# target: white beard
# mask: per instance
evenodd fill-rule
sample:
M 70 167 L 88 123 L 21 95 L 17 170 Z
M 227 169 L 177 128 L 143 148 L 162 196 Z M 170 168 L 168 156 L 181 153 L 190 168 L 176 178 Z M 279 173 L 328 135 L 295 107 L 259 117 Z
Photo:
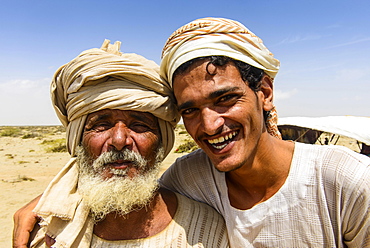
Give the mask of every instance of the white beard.
M 135 210 L 139 210 L 149 204 L 150 201 L 159 187 L 157 182 L 160 163 L 163 159 L 163 148 L 160 148 L 157 154 L 156 161 L 154 165 L 148 168 L 148 163 L 140 154 L 127 150 L 120 152 L 115 151 L 103 153 L 94 161 L 85 149 L 80 146 L 77 150 L 77 162 L 79 166 L 79 177 L 78 188 L 79 192 L 82 196 L 84 202 L 90 207 L 92 218 L 97 222 L 105 218 L 108 213 L 115 212 L 123 216 Z M 140 173 L 131 178 L 125 175 L 127 170 L 111 169 L 113 176 L 108 179 L 104 179 L 101 174 L 105 164 L 115 161 L 120 158 L 126 160 L 135 161 L 135 166 Z

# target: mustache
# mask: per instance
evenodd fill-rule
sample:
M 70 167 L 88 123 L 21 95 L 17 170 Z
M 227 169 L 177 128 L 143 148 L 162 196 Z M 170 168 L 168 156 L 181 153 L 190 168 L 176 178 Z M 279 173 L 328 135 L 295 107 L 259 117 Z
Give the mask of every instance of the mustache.
M 127 149 L 120 150 L 122 151 L 113 150 L 102 153 L 93 163 L 93 167 L 95 170 L 99 170 L 103 168 L 109 164 L 112 163 L 119 161 L 122 162 L 128 162 L 132 163 L 135 167 L 142 169 L 147 165 L 148 161 L 142 156 L 138 153 Z

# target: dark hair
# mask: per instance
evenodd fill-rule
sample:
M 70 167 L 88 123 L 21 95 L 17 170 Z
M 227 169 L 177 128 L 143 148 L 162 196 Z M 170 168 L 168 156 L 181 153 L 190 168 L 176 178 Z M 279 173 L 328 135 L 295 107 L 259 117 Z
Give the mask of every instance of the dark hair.
M 226 56 L 208 56 L 204 57 L 199 57 L 186 62 L 179 66 L 175 71 L 173 75 L 174 80 L 175 76 L 183 73 L 192 65 L 198 61 L 204 60 L 205 61 L 209 61 L 206 68 L 207 72 L 211 75 L 215 75 L 208 70 L 208 66 L 211 64 L 216 66 L 223 66 L 231 62 L 238 68 L 241 77 L 244 82 L 248 83 L 248 86 L 255 92 L 259 91 L 261 88 L 262 79 L 265 74 L 263 70 L 250 65 L 244 62 L 237 60 L 231 58 Z M 265 122 L 269 115 L 269 111 L 263 111 Z
M 208 66 L 211 64 L 217 66 L 223 66 L 231 62 L 237 67 L 244 82 L 248 82 L 248 86 L 255 92 L 259 91 L 261 87 L 261 81 L 264 74 L 263 70 L 252 66 L 244 62 L 237 60 L 224 56 L 208 56 L 204 57 L 201 57 L 193 59 L 184 63 L 176 69 L 173 75 L 174 79 L 176 75 L 184 73 L 191 65 L 198 61 L 204 60 L 210 62 L 207 64 L 207 72 L 211 75 L 215 75 L 208 71 Z

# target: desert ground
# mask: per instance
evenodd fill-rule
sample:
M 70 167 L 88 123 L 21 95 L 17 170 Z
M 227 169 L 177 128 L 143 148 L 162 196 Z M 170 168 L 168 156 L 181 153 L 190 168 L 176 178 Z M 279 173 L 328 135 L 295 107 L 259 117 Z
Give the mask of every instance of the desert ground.
M 35 197 L 43 192 L 47 185 L 51 180 L 69 159 L 69 155 L 65 150 L 65 132 L 63 127 L 59 126 L 10 127 L 0 127 L 0 196 L 1 202 L 0 221 L 2 224 L 0 228 L 0 247 L 11 247 L 12 242 L 13 216 L 14 212 Z M 173 149 L 163 163 L 162 172 L 178 157 L 194 149 L 194 145 L 182 124 L 176 128 L 176 141 Z M 358 151 L 358 147 L 355 140 L 343 138 L 336 144 L 346 146 L 354 150 Z M 328 136 L 322 135 L 323 138 Z
M 51 180 L 69 159 L 69 155 L 65 150 L 65 132 L 63 127 L 59 126 L 10 127 L 0 127 L 0 197 L 1 201 L 0 208 L 0 223 L 2 223 L 0 230 L 0 247 L 12 247 L 13 213 L 38 195 L 41 194 Z M 183 126 L 179 125 L 176 129 L 176 139 L 174 147 L 163 163 L 161 173 L 178 157 L 186 153 L 180 151 L 189 151 L 193 147 L 193 143 L 189 141 L 190 139 Z M 175 149 L 181 152 L 175 153 Z

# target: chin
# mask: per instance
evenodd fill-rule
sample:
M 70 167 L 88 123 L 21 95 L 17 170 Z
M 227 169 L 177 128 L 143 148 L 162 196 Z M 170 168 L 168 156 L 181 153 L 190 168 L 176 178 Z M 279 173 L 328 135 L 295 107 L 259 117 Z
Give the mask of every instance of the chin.
M 231 172 L 236 170 L 242 167 L 244 163 L 228 163 L 226 159 L 221 162 L 212 162 L 216 169 L 220 172 Z

